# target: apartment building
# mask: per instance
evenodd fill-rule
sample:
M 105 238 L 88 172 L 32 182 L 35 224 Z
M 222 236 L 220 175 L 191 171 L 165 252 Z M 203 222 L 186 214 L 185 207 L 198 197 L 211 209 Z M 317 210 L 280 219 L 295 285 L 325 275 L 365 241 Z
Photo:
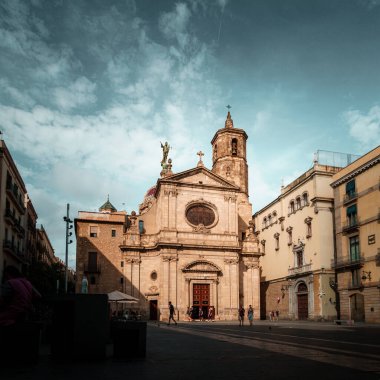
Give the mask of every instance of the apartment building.
M 332 178 L 332 186 L 334 194 L 335 229 L 336 243 L 336 255 L 332 263 L 337 273 L 337 281 L 336 285 L 340 301 L 341 319 L 380 323 L 380 146 L 378 146 L 337 173 Z

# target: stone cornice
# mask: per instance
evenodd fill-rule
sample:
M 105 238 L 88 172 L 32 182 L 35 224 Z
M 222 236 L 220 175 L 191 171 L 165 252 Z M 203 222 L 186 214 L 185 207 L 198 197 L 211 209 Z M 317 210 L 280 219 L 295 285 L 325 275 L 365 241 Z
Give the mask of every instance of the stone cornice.
M 211 142 L 212 146 L 213 144 L 218 136 L 219 135 L 221 134 L 240 135 L 238 134 L 243 135 L 246 140 L 248 139 L 248 135 L 247 134 L 243 129 L 233 128 L 220 128 L 215 134 Z
M 330 184 L 334 188 L 335 188 L 344 183 L 347 182 L 363 172 L 376 165 L 380 163 L 380 156 L 378 156 L 373 159 L 367 162 L 356 169 L 345 175 L 341 178 L 337 180 Z

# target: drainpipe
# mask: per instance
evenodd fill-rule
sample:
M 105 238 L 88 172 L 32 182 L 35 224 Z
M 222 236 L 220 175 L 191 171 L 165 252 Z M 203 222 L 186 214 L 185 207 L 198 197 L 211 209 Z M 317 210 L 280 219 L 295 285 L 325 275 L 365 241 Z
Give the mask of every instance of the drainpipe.
M 334 208 L 335 202 L 335 194 L 334 195 L 334 201 L 332 209 L 333 227 L 333 237 L 334 257 L 334 264 L 335 268 L 334 273 L 334 278 L 335 286 L 334 290 L 336 297 L 336 303 L 337 319 L 339 320 L 341 319 L 340 300 L 340 295 L 338 289 L 338 278 L 337 271 L 336 269 L 338 260 L 337 259 L 337 251 L 336 234 L 335 213 L 335 206 Z M 335 188 L 334 191 L 335 192 Z

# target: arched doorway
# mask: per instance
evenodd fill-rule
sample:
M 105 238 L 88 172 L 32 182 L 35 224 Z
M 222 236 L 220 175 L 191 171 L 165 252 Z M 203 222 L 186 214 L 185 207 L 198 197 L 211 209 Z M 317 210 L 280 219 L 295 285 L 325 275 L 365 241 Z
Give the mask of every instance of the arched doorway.
M 355 321 L 364 322 L 365 320 L 364 300 L 364 296 L 363 295 L 359 293 L 355 293 L 349 297 L 349 300 L 351 312 L 350 320 L 351 319 Z
M 308 290 L 307 286 L 304 282 L 300 282 L 298 285 L 297 290 L 297 296 L 298 314 L 298 318 L 299 320 L 303 320 L 308 319 Z

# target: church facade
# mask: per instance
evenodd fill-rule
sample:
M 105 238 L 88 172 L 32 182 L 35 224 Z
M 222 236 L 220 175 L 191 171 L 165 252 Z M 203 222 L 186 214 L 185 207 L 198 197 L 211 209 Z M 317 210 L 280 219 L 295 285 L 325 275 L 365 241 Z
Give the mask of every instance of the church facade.
M 196 167 L 179 173 L 173 173 L 169 155 L 169 144 L 162 145 L 163 153 L 161 177 L 153 188 L 148 190 L 138 212 L 125 213 L 116 210 L 108 200 L 97 212 L 80 211 L 74 223 L 77 239 L 77 289 L 79 293 L 81 279 L 87 277 L 89 293 L 107 293 L 118 289 L 137 298 L 139 302 L 136 306 L 144 317 L 152 319 L 166 319 L 168 315 L 168 304 L 170 300 L 174 305 L 179 319 L 186 319 L 188 307 L 193 309 L 193 317 L 197 318 L 201 309 L 204 315 L 212 311 L 212 317 L 223 320 L 237 319 L 239 306 L 253 306 L 255 319 L 260 319 L 260 249 L 252 218 L 252 208 L 248 195 L 248 167 L 246 159 L 246 141 L 248 137 L 245 131 L 234 127 L 229 111 L 224 127 L 218 130 L 211 142 L 213 151 L 213 165 L 210 171 L 202 162 L 202 152 L 198 153 L 200 158 Z

